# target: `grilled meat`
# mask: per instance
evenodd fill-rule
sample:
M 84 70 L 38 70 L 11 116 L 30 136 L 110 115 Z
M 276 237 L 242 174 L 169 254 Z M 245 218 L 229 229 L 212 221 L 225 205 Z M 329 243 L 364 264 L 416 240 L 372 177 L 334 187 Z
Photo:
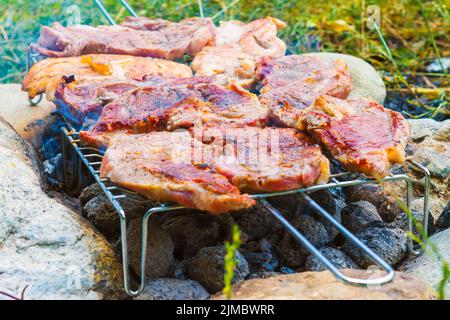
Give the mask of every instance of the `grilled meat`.
M 58 58 L 50 58 L 42 60 L 33 65 L 23 81 L 22 86 L 23 91 L 27 91 L 31 99 L 41 93 L 46 93 L 49 100 L 53 100 L 54 92 L 58 85 L 67 81 L 78 80 L 88 80 L 100 81 L 114 79 L 131 79 L 141 81 L 145 76 L 154 75 L 158 75 L 168 77 L 190 77 L 192 73 L 189 67 L 179 63 L 160 59 L 129 56 L 123 55 L 95 54 L 78 57 Z
M 197 54 L 191 65 L 197 76 L 215 76 L 216 83 L 223 86 L 227 86 L 231 83 L 235 83 L 244 88 L 250 88 L 254 80 L 254 74 L 256 67 L 256 62 L 254 57 L 246 53 L 241 47 L 234 45 L 224 45 L 219 47 L 207 47 Z
M 138 56 L 161 58 L 172 60 L 181 58 L 186 54 L 193 56 L 205 46 L 214 43 L 215 33 L 215 26 L 210 18 L 191 18 L 175 23 L 159 19 L 154 20 L 142 18 L 129 18 L 121 25 L 92 27 L 85 25 L 66 27 L 56 23 L 51 27 L 44 26 L 41 30 L 41 34 L 38 40 L 38 44 L 31 47 L 38 52 L 49 57 L 62 57 L 77 56 L 85 54 L 98 53 L 124 54 Z
M 217 83 L 221 85 L 227 85 L 231 83 L 235 83 L 245 88 L 250 88 L 253 82 L 257 59 L 264 56 L 274 58 L 282 57 L 285 54 L 286 46 L 284 42 L 276 36 L 278 30 L 285 26 L 284 22 L 274 18 L 268 17 L 267 18 L 255 20 L 247 24 L 237 21 L 221 22 L 220 26 L 217 30 L 216 45 L 207 47 L 197 54 L 192 63 L 192 68 L 197 76 L 209 76 L 216 75 Z
M 299 129 L 302 129 L 299 118 L 301 118 L 302 110 L 310 106 L 317 97 L 324 94 L 344 99 L 349 95 L 351 88 L 351 79 L 346 65 L 342 60 L 329 61 L 310 56 L 296 55 L 292 55 L 273 60 L 265 58 L 263 58 L 258 62 L 257 71 L 257 78 L 262 81 L 262 86 L 260 98 L 261 103 L 269 108 L 271 118 L 275 123 Z
M 255 201 L 245 194 L 241 194 L 237 188 L 230 184 L 224 176 L 213 172 L 206 163 L 212 161 L 208 159 L 210 152 L 209 147 L 192 138 L 188 132 L 157 132 L 134 135 L 125 134 L 116 136 L 112 141 L 104 156 L 101 167 L 101 176 L 108 178 L 115 183 L 135 191 L 155 201 L 173 201 L 190 208 L 195 208 L 217 214 L 248 208 L 254 205 Z
M 230 182 L 242 191 L 253 191 L 274 192 L 294 189 L 328 182 L 330 172 L 329 161 L 322 153 L 319 146 L 313 143 L 311 139 L 303 133 L 290 128 L 272 128 L 205 126 L 200 130 L 192 129 L 194 137 L 206 143 L 215 149 L 213 164 L 214 169 L 228 178 Z
M 68 121 L 77 126 L 87 125 L 87 122 L 97 119 L 101 111 L 105 105 L 113 101 L 126 92 L 144 86 L 146 82 L 141 82 L 133 80 L 108 79 L 100 78 L 98 79 L 89 79 L 78 81 L 74 81 L 66 83 L 62 83 L 56 88 L 53 101 L 56 105 L 58 109 Z
M 197 123 L 220 123 L 241 124 L 253 126 L 263 126 L 267 122 L 268 114 L 267 109 L 260 104 L 257 96 L 235 86 L 226 89 L 213 83 L 213 78 L 196 77 L 183 79 L 164 79 L 156 77 L 152 80 L 155 85 L 138 88 L 128 92 L 104 107 L 96 124 L 88 131 L 81 131 L 79 136 L 87 143 L 102 146 L 107 145 L 111 134 L 118 130 L 123 130 L 134 133 L 140 133 L 158 130 L 171 130 L 190 127 Z
M 303 127 L 307 128 L 308 132 L 329 151 L 332 156 L 338 160 L 349 170 L 363 173 L 376 178 L 382 178 L 389 173 L 390 163 L 403 163 L 405 159 L 405 148 L 410 134 L 409 125 L 400 113 L 385 108 L 376 102 L 366 99 L 353 99 L 343 100 L 327 96 L 323 96 L 318 98 L 312 106 L 305 111 L 302 121 Z

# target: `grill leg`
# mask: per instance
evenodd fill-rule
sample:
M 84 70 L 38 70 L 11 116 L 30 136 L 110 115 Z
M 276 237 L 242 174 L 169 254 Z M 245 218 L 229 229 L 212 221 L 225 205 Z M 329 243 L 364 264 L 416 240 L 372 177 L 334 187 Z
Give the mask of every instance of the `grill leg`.
M 182 207 L 175 207 L 161 206 L 159 207 L 152 208 L 146 211 L 142 218 L 141 252 L 139 282 L 137 289 L 133 290 L 130 283 L 129 258 L 128 254 L 127 231 L 127 223 L 125 215 L 120 215 L 121 236 L 122 254 L 123 278 L 124 284 L 124 288 L 126 292 L 129 296 L 134 297 L 139 296 L 143 291 L 145 287 L 145 277 L 146 258 L 148 234 L 148 221 L 151 215 L 158 212 L 172 211 L 173 210 L 182 209 Z

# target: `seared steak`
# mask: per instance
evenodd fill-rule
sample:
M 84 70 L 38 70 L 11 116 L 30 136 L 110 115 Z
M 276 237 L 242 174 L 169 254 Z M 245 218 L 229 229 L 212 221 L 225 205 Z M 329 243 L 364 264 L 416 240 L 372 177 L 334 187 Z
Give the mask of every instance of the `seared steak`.
M 403 163 L 405 159 L 405 148 L 410 134 L 409 125 L 400 113 L 385 108 L 376 102 L 366 99 L 353 99 L 343 100 L 327 96 L 322 96 L 316 100 L 314 104 L 305 111 L 302 121 L 303 127 L 307 128 L 308 132 L 329 151 L 332 156 L 338 160 L 349 170 L 363 173 L 376 178 L 382 178 L 389 173 L 390 163 Z
M 197 76 L 209 76 L 216 75 L 217 83 L 221 85 L 227 85 L 231 83 L 236 83 L 247 89 L 250 88 L 253 83 L 257 59 L 264 56 L 274 58 L 282 57 L 285 54 L 286 46 L 284 42 L 276 36 L 278 30 L 285 26 L 284 22 L 274 18 L 268 17 L 267 18 L 255 20 L 247 24 L 237 21 L 221 22 L 220 26 L 217 30 L 216 45 L 207 47 L 197 54 L 192 63 L 192 68 Z
M 224 213 L 230 211 L 249 208 L 254 205 L 255 201 L 245 194 L 241 194 L 238 189 L 228 182 L 224 176 L 213 172 L 208 166 L 210 150 L 208 146 L 191 137 L 189 133 L 185 132 L 157 132 L 134 135 L 125 134 L 116 136 L 112 141 L 104 156 L 101 167 L 101 176 L 108 178 L 115 183 L 135 191 L 155 201 L 174 201 L 186 207 L 204 210 L 214 214 Z
M 128 92 L 104 107 L 96 124 L 88 131 L 81 131 L 80 136 L 86 143 L 103 146 L 107 144 L 112 131 L 123 130 L 134 133 L 140 133 L 158 130 L 173 130 L 181 127 L 185 128 L 190 127 L 197 123 L 218 123 L 241 124 L 253 126 L 263 126 L 267 122 L 268 114 L 267 109 L 260 104 L 257 96 L 235 86 L 226 89 L 213 83 L 211 78 L 196 77 L 183 79 L 164 79 L 156 77 L 152 80 L 155 85 L 138 88 Z
M 125 79 L 142 80 L 145 76 L 154 75 L 158 75 L 168 77 L 189 77 L 193 74 L 189 67 L 179 63 L 160 59 L 129 56 L 123 55 L 94 54 L 79 57 L 57 58 L 50 58 L 42 60 L 33 65 L 28 73 L 25 77 L 22 84 L 22 89 L 28 92 L 31 98 L 41 93 L 47 93 L 47 99 L 52 100 L 54 92 L 57 86 L 67 80 L 84 80 L 91 79 L 100 81 L 114 79 Z
M 260 98 L 261 103 L 269 108 L 270 112 L 271 118 L 275 123 L 299 129 L 299 120 L 302 110 L 310 106 L 317 97 L 324 94 L 344 99 L 349 95 L 351 88 L 351 79 L 346 65 L 342 60 L 329 61 L 315 57 L 299 55 L 292 55 L 273 60 L 264 58 L 258 62 L 257 71 L 258 78 L 262 81 L 262 86 Z
M 129 18 L 121 25 L 92 27 L 85 25 L 81 25 L 66 27 L 56 23 L 51 27 L 43 26 L 37 45 L 32 46 L 36 51 L 49 57 L 60 57 L 77 56 L 85 54 L 96 53 L 129 54 L 127 55 L 161 58 L 172 60 L 181 58 L 186 54 L 193 56 L 205 46 L 214 43 L 215 33 L 215 26 L 210 18 L 190 18 L 177 23 L 159 20 L 154 20 L 154 27 L 146 27 L 152 25 L 152 20 L 147 18 Z
M 302 133 L 290 128 L 223 127 L 207 126 L 198 130 L 192 129 L 194 137 L 210 145 L 215 150 L 213 162 L 215 171 L 226 176 L 232 184 L 236 186 L 242 191 L 253 191 L 274 192 L 295 189 L 327 182 L 330 174 L 329 161 L 322 153 L 319 146 L 313 143 L 309 137 Z

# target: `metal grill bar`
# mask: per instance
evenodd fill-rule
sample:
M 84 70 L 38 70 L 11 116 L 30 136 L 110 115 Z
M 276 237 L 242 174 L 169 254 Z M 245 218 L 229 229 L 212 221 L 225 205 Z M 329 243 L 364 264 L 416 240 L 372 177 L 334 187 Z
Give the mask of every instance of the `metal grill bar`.
M 128 3 L 127 1 L 123 0 L 119 0 L 121 3 L 128 11 L 132 16 L 136 17 L 138 16 L 136 12 L 134 10 Z
M 277 210 L 265 199 L 261 199 L 260 202 L 282 225 L 292 236 L 312 254 L 329 270 L 339 279 L 347 283 L 357 285 L 381 285 L 389 282 L 394 278 L 395 272 L 392 267 L 383 260 L 338 222 L 324 209 L 304 193 L 302 197 L 307 203 L 311 207 L 334 225 L 345 237 L 351 241 L 361 250 L 374 262 L 384 270 L 387 274 L 379 278 L 371 279 L 362 279 L 350 277 L 344 274 L 327 258 L 304 236 L 287 221 L 278 210 Z
M 332 182 L 326 184 L 282 192 L 251 195 L 251 197 L 259 201 L 282 225 L 290 234 L 338 278 L 347 283 L 357 285 L 381 285 L 391 281 L 394 275 L 394 269 L 383 260 L 332 217 L 328 212 L 321 207 L 306 194 L 321 190 L 395 181 L 404 181 L 406 185 L 406 209 L 411 212 L 412 196 L 412 180 L 406 175 L 402 174 L 389 176 L 381 180 L 367 179 L 359 179 L 340 181 L 336 180 L 337 177 L 344 177 L 352 173 L 340 173 L 332 176 Z M 267 201 L 269 197 L 297 194 L 304 199 L 307 204 L 326 219 L 361 250 L 372 260 L 387 273 L 377 279 L 357 279 L 347 276 L 340 271 L 315 247 Z M 150 216 L 155 213 L 170 212 L 184 208 L 173 204 L 153 204 L 149 201 L 149 208 L 142 217 L 142 243 L 139 280 L 138 289 L 132 289 L 130 285 L 130 277 L 127 236 L 126 229 L 127 225 L 125 209 L 121 205 L 120 200 L 128 198 L 132 195 L 138 194 L 115 185 L 108 180 L 99 176 L 99 170 L 93 167 L 99 165 L 103 156 L 100 150 L 89 147 L 79 147 L 78 142 L 78 133 L 70 127 L 62 127 L 63 135 L 94 179 L 99 185 L 120 217 L 124 287 L 128 295 L 136 296 L 143 292 L 145 281 L 145 270 L 147 239 L 148 234 L 147 227 Z M 417 254 L 421 252 L 415 249 L 412 240 L 409 239 L 409 249 L 412 254 Z M 423 225 L 427 221 L 429 205 L 425 205 Z M 429 184 L 426 184 L 424 201 L 428 203 Z M 67 164 L 67 152 L 63 147 L 63 163 Z M 409 218 L 409 229 L 413 231 L 413 220 Z M 74 172 L 80 173 L 80 168 L 73 168 Z M 423 170 L 427 179 L 429 179 L 427 170 Z M 417 165 L 421 171 L 423 166 Z M 426 241 L 426 233 L 422 237 Z
M 116 23 L 104 6 L 101 2 L 100 0 L 93 0 L 95 4 L 99 9 L 103 15 L 108 21 L 111 25 L 116 25 Z

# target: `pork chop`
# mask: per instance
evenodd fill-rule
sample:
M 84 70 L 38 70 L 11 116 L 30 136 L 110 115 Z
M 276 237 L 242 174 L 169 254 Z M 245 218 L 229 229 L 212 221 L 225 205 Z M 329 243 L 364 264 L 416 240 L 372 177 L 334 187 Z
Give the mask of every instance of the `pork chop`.
M 128 92 L 104 107 L 95 125 L 89 130 L 80 132 L 80 137 L 86 143 L 101 146 L 107 145 L 111 134 L 118 130 L 123 130 L 133 133 L 140 133 L 158 130 L 174 130 L 178 128 L 188 128 L 197 123 L 219 123 L 240 124 L 254 126 L 262 126 L 266 124 L 268 116 L 267 109 L 260 104 L 257 96 L 235 86 L 226 89 L 213 83 L 211 78 L 194 77 L 183 79 L 165 79 L 153 80 L 155 85 L 138 88 Z
M 261 82 L 262 86 L 261 90 L 260 99 L 261 103 L 269 108 L 271 120 L 276 124 L 296 128 L 301 130 L 301 123 L 299 119 L 303 110 L 311 105 L 317 97 L 324 94 L 344 99 L 348 96 L 351 90 L 351 80 L 347 65 L 341 60 L 330 61 L 311 56 L 297 55 L 291 55 L 276 59 L 272 59 L 262 58 L 257 65 L 257 77 Z
M 277 31 L 285 27 L 285 23 L 277 19 L 270 17 L 262 19 L 258 19 L 247 24 L 239 21 L 233 21 L 221 22 L 220 28 L 217 28 L 216 45 L 214 46 L 205 47 L 194 59 L 191 66 L 197 76 L 208 76 L 217 75 L 217 83 L 221 85 L 226 85 L 232 83 L 236 83 L 244 88 L 249 89 L 253 83 L 256 66 L 256 60 L 264 56 L 275 58 L 281 57 L 285 54 L 286 46 L 284 42 L 277 37 Z
M 142 80 L 145 76 L 154 75 L 158 75 L 168 77 L 189 77 L 193 74 L 188 66 L 178 63 L 161 59 L 137 57 L 124 55 L 96 54 L 78 57 L 56 58 L 50 58 L 42 60 L 33 65 L 28 73 L 26 74 L 22 84 L 22 90 L 28 91 L 29 97 L 32 98 L 41 93 L 47 93 L 47 100 L 53 100 L 56 87 L 61 83 L 65 82 L 64 78 L 70 78 L 73 80 L 86 80 L 91 79 L 95 81 L 99 81 L 113 79 L 125 79 Z
M 403 163 L 405 159 L 405 149 L 410 133 L 409 125 L 400 113 L 385 108 L 376 102 L 366 99 L 352 99 L 344 100 L 327 96 L 320 96 L 312 106 L 305 111 L 302 121 L 303 125 L 313 137 L 317 141 L 325 147 L 328 152 L 349 170 L 363 173 L 374 178 L 381 178 L 389 174 L 390 163 Z
M 274 192 L 295 189 L 328 182 L 330 172 L 329 161 L 322 153 L 319 146 L 315 144 L 307 135 L 290 128 L 268 128 L 218 126 L 205 126 L 199 130 L 195 126 L 192 132 L 195 138 L 210 144 L 214 149 L 213 167 L 215 171 L 222 174 L 228 178 L 230 182 L 242 191 L 253 192 Z
M 238 189 L 228 182 L 224 176 L 213 172 L 208 165 L 209 160 L 206 159 L 209 147 L 192 138 L 188 132 L 157 132 L 135 135 L 123 134 L 113 139 L 103 158 L 100 175 L 119 185 L 135 191 L 155 201 L 172 201 L 189 208 L 195 208 L 215 214 L 220 214 L 235 210 L 245 209 L 254 205 L 255 201 L 245 194 L 241 194 Z
M 104 26 L 93 27 L 85 25 L 80 25 L 65 27 L 56 22 L 52 27 L 46 26 L 42 27 L 40 36 L 36 45 L 32 45 L 32 49 L 48 57 L 60 57 L 77 56 L 85 54 L 100 53 L 125 54 L 129 55 L 162 58 L 171 60 L 182 58 L 186 53 L 193 56 L 205 46 L 214 43 L 215 33 L 215 26 L 210 18 L 191 18 L 175 23 L 157 19 L 154 24 L 158 26 L 152 29 L 145 26 L 151 24 L 151 19 L 145 18 L 128 18 L 122 25 Z
M 56 105 L 58 110 L 68 122 L 69 120 L 73 126 L 87 126 L 89 121 L 96 120 L 105 105 L 113 101 L 126 92 L 144 86 L 145 82 L 130 80 L 125 80 L 113 79 L 101 77 L 97 79 L 92 78 L 78 81 L 69 81 L 59 84 L 55 91 L 53 101 Z

